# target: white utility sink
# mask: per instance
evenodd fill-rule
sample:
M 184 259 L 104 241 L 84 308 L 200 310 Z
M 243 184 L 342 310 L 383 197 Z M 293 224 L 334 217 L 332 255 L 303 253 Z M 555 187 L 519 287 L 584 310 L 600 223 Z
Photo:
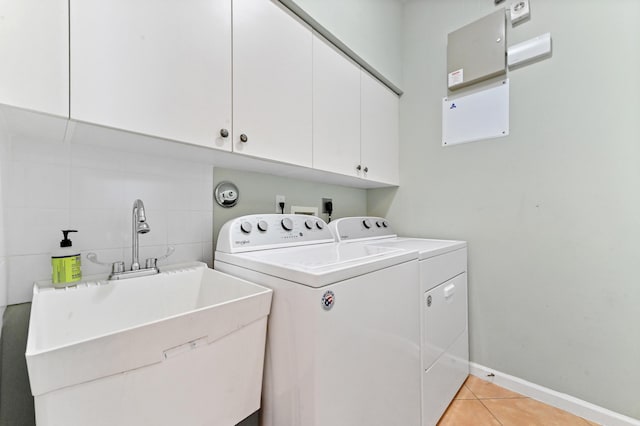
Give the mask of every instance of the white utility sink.
M 34 289 L 26 356 L 32 392 L 35 398 L 37 425 L 93 426 L 110 425 L 234 425 L 259 408 L 267 321 L 272 297 L 272 290 L 213 270 L 200 262 L 164 268 L 160 274 L 117 281 L 93 281 L 62 289 L 36 285 Z

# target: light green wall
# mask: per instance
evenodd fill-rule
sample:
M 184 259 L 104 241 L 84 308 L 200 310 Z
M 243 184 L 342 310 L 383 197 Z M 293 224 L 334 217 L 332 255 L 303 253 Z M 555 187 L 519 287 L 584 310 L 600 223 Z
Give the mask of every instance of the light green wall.
M 293 0 L 296 4 L 371 65 L 379 72 L 397 86 L 402 88 L 402 58 L 401 45 L 402 23 L 402 0 Z
M 292 205 L 318 208 L 319 216 L 326 221 L 328 219 L 326 214 L 322 214 L 322 198 L 332 198 L 334 207 L 332 219 L 347 216 L 366 215 L 366 190 L 305 181 L 298 179 L 281 177 L 264 174 L 220 168 L 215 168 L 214 173 L 214 188 L 220 181 L 230 181 L 237 185 L 240 196 L 237 205 L 231 208 L 223 208 L 214 203 L 214 248 L 221 227 L 226 221 L 243 215 L 265 213 L 275 213 L 275 195 L 282 195 L 286 197 L 285 213 L 289 212 Z
M 401 234 L 462 239 L 469 241 L 470 333 L 472 361 L 639 419 L 640 401 L 637 388 L 640 381 L 640 274 L 640 74 L 640 2 L 636 0 L 599 1 L 593 0 L 532 0 L 530 21 L 508 31 L 508 45 L 550 31 L 553 38 L 553 57 L 510 73 L 510 137 L 441 148 L 441 98 L 446 96 L 446 34 L 497 9 L 490 0 L 431 0 L 407 2 L 404 17 L 404 95 L 401 102 L 401 188 L 368 191 L 368 214 L 387 216 Z

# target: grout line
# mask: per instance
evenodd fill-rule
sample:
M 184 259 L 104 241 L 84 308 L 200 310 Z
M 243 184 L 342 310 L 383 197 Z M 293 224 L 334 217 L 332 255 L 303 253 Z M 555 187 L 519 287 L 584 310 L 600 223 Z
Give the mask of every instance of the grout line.
M 463 384 L 462 388 L 460 389 L 465 388 L 473 397 L 473 399 L 469 399 L 466 400 L 471 400 L 476 399 L 474 400 L 478 400 L 477 396 L 471 391 L 472 390 L 465 385 L 467 384 Z M 465 399 L 461 399 L 459 400 L 463 400 Z M 457 394 L 456 395 L 457 397 Z
M 485 408 L 497 422 L 501 425 L 503 425 L 503 424 L 493 412 L 484 404 L 483 400 L 479 399 L 478 400 Z
M 496 416 L 483 402 L 466 384 L 466 381 L 463 385 L 463 387 L 467 389 L 474 397 L 476 401 L 479 401 L 482 405 L 491 415 L 500 425 L 504 425 L 503 424 Z
M 465 384 L 462 385 L 473 395 L 476 400 L 480 400 L 479 399 L 475 393 Z
M 524 396 L 521 396 L 517 397 L 491 397 L 477 398 L 480 400 L 489 400 L 487 399 L 496 400 L 506 400 L 525 399 L 531 399 L 528 397 Z
M 475 400 L 480 402 L 482 405 L 500 425 L 504 425 L 500 420 L 484 402 L 488 400 L 510 400 L 527 399 L 536 401 L 540 402 L 545 405 L 554 408 L 558 408 L 532 398 L 525 395 L 521 395 L 516 397 L 496 397 L 480 398 L 473 392 L 471 388 L 467 386 L 465 381 L 462 387 L 466 388 L 473 396 Z M 585 426 L 591 424 L 588 420 L 578 415 L 574 415 L 584 421 Z M 559 409 L 570 414 L 574 414 L 565 410 Z M 464 401 L 465 399 L 455 399 L 453 400 Z M 473 399 L 466 399 L 468 401 L 473 401 Z M 496 386 L 502 388 L 501 386 L 493 384 Z
M 510 392 L 515 393 L 519 396 L 494 397 L 488 397 L 482 398 L 477 396 L 470 388 L 466 386 L 466 381 L 464 385 L 473 394 L 478 400 L 487 399 L 519 399 L 528 398 L 528 397 L 522 394 L 518 393 L 514 391 L 510 391 Z M 484 381 L 501 389 L 508 390 L 510 390 L 495 384 L 494 382 L 489 382 L 481 378 L 479 378 L 479 379 Z

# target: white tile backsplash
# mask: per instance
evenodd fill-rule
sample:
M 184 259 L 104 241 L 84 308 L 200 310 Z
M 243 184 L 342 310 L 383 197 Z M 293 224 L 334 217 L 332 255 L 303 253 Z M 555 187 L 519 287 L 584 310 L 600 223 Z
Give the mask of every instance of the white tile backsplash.
M 205 174 L 199 179 L 182 179 L 174 178 L 167 182 L 166 191 L 167 189 L 167 208 L 170 210 L 175 210 L 179 211 L 184 210 L 209 211 L 213 211 L 213 175 Z
M 185 188 L 190 188 L 191 185 L 198 185 L 200 181 L 193 179 L 185 179 L 173 178 L 175 179 L 170 179 L 165 188 L 167 197 L 167 210 L 177 210 L 192 209 L 192 204 L 191 200 L 192 196 L 192 192 L 195 193 L 195 191 L 185 190 Z
M 198 260 L 211 264 L 213 255 L 212 241 L 213 223 L 213 169 L 210 165 L 165 157 L 160 153 L 149 155 L 117 151 L 104 146 L 28 140 L 22 136 L 2 140 L 2 200 L 3 226 L 6 258 L 0 257 L 0 306 L 3 300 L 2 289 L 7 288 L 7 303 L 20 303 L 31 300 L 33 281 L 50 279 L 50 254 L 59 244 L 63 229 L 78 229 L 78 233 L 71 236 L 75 248 L 82 253 L 83 275 L 109 274 L 110 266 L 91 264 L 86 257 L 87 252 L 96 252 L 100 261 L 108 263 L 123 259 L 128 267 L 131 261 L 131 209 L 136 198 L 143 200 L 151 231 L 140 236 L 140 260 L 164 255 L 169 244 L 175 247 L 175 253 L 159 265 Z M 6 266 L 6 286 L 2 285 L 2 266 Z
M 157 209 L 153 210 L 146 206 L 146 201 L 145 203 L 145 207 L 147 222 L 151 229 L 149 233 L 139 235 L 139 243 L 140 247 L 153 246 L 166 246 L 168 242 L 168 223 L 167 216 L 171 213 L 166 210 L 159 210 Z M 131 239 L 132 233 L 128 231 L 128 241 L 127 246 L 131 245 Z
M 156 156 L 146 156 L 136 153 L 126 155 L 123 161 L 123 168 L 125 172 L 139 173 L 146 175 L 153 175 L 174 178 L 199 179 L 202 175 L 202 169 L 203 165 L 177 159 L 167 158 Z
M 168 244 L 180 244 L 212 241 L 213 237 L 212 235 L 213 229 L 212 221 L 208 219 L 212 217 L 209 212 L 201 211 L 168 211 Z
M 78 233 L 72 235 L 73 246 L 81 250 L 94 250 L 119 248 L 130 245 L 131 223 L 131 211 L 124 209 L 89 209 L 77 208 L 69 210 L 69 226 L 73 229 L 78 230 Z
M 32 299 L 33 284 L 35 281 L 51 279 L 51 264 L 50 255 L 46 254 L 39 254 L 35 255 L 15 256 L 8 257 L 8 277 L 7 300 L 8 304 L 24 303 Z
M 11 156 L 10 161 L 25 162 L 33 164 L 44 164 L 68 166 L 71 164 L 71 147 L 69 143 L 61 142 L 57 137 L 50 141 L 34 140 L 32 136 L 15 136 L 11 139 L 10 154 Z
M 55 209 L 65 209 L 69 207 L 70 188 L 69 181 L 69 166 L 54 164 L 33 163 L 22 161 L 14 161 L 8 168 L 8 172 L 5 177 L 6 196 L 5 194 L 6 207 L 25 207 Z
M 145 211 L 154 210 L 167 210 L 167 194 L 166 187 L 168 183 L 168 178 L 162 176 L 152 175 L 145 175 L 138 173 L 124 172 L 123 178 L 127 183 L 123 189 L 124 200 L 131 200 L 132 206 L 134 200 L 139 199 L 143 200 L 145 207 Z
M 104 209 L 125 208 L 125 198 L 123 192 L 125 184 L 124 176 L 121 171 L 73 167 L 71 170 L 70 189 L 71 187 L 70 208 L 97 209 Z M 132 205 L 134 200 L 130 200 Z
M 34 254 L 47 254 L 59 247 L 59 243 L 63 238 L 62 229 L 70 229 L 68 223 L 69 210 L 63 209 L 17 208 L 4 208 L 6 226 L 5 237 L 6 248 L 8 256 L 16 256 Z M 74 234 L 70 234 L 70 238 L 75 239 Z
M 172 245 L 175 249 L 175 251 L 171 257 L 166 261 L 162 264 L 173 263 L 179 263 L 191 261 L 195 260 L 202 261 L 203 259 L 203 243 L 195 243 L 193 244 L 180 244 Z
M 79 167 L 93 169 L 119 171 L 123 170 L 123 163 L 126 156 L 121 152 L 111 150 L 101 146 L 76 144 L 71 152 L 71 163 L 72 167 Z

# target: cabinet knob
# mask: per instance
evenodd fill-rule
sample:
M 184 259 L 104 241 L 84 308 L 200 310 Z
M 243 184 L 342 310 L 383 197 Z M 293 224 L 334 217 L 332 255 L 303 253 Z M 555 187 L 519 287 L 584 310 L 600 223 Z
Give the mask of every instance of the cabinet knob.
M 356 168 L 357 171 L 361 171 L 362 169 L 361 165 L 358 165 Z
M 229 136 L 229 132 L 228 130 L 223 128 L 223 129 L 220 130 L 220 136 L 223 138 L 227 138 Z
M 246 134 L 241 134 L 240 137 L 240 141 L 244 143 L 246 143 L 248 140 L 248 138 Z
M 364 170 L 365 173 L 369 172 L 368 171 L 368 167 L 365 167 Z

